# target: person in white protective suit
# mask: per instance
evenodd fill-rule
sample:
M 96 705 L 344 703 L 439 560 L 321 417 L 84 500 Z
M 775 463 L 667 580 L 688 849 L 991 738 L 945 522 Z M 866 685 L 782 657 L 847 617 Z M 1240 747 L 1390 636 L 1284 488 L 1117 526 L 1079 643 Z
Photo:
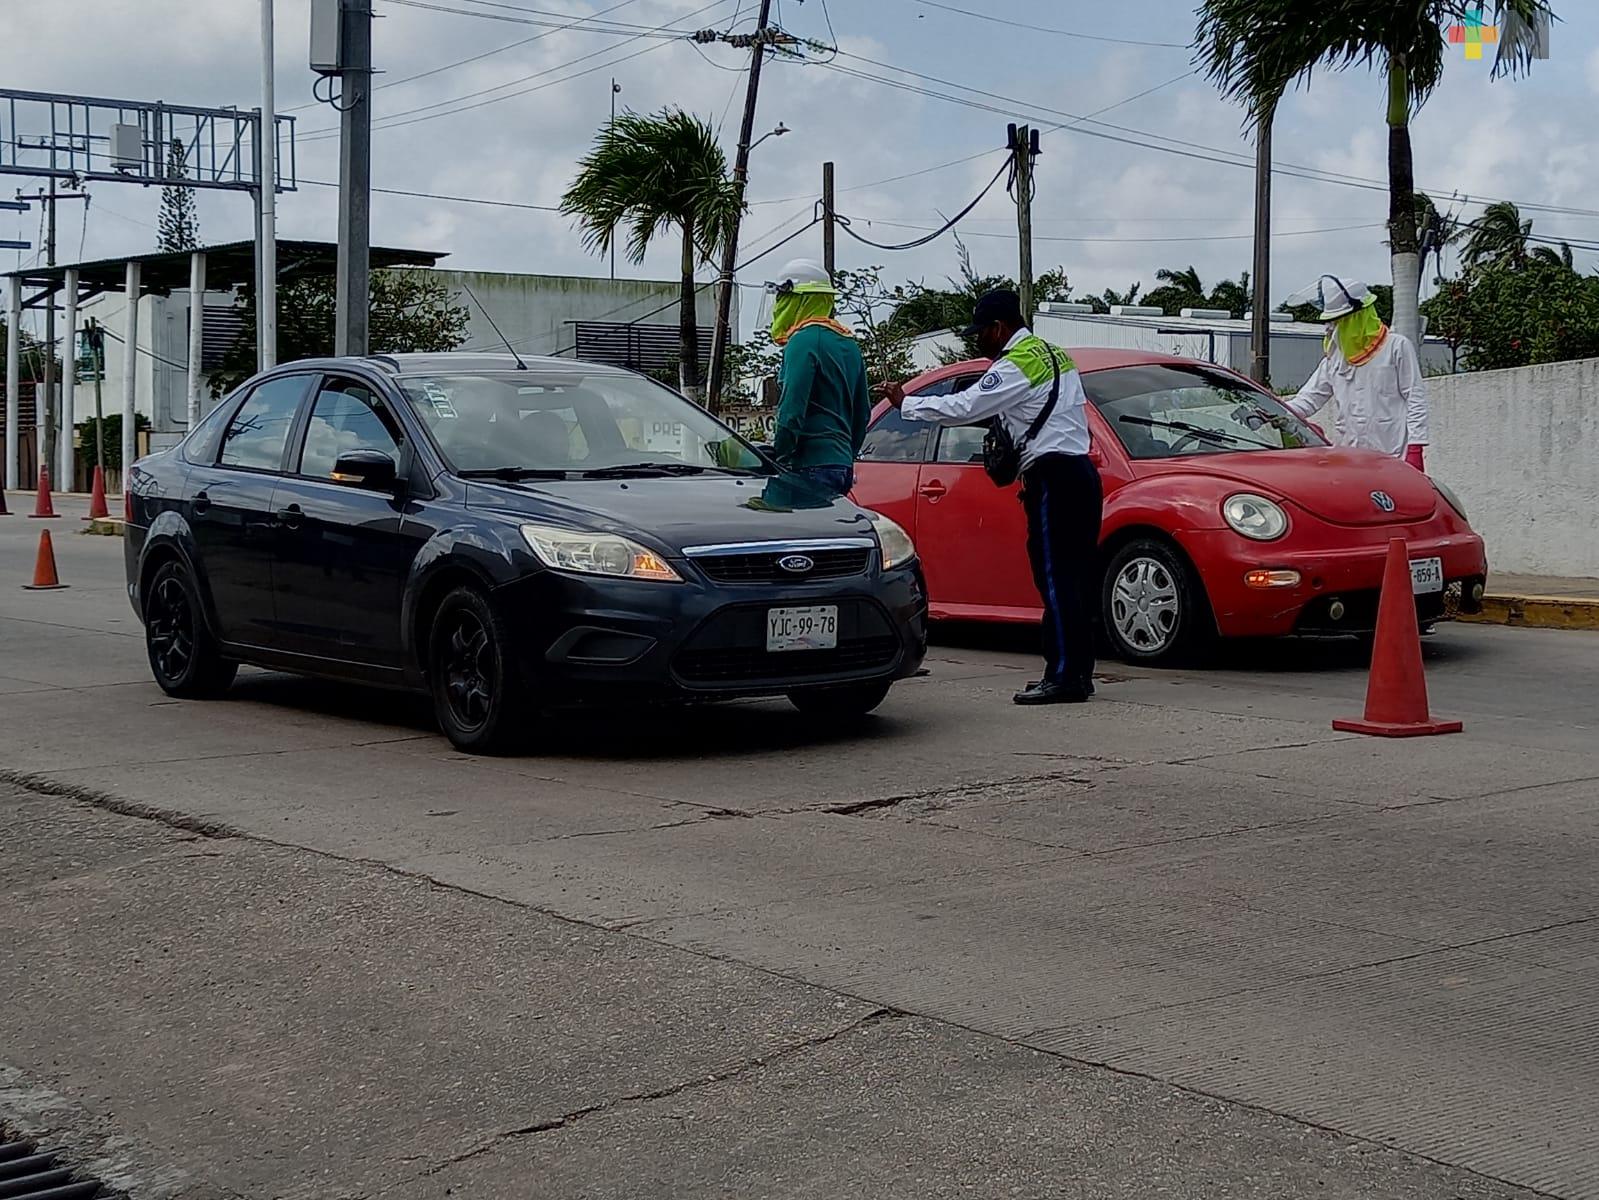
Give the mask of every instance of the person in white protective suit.
M 1330 400 L 1337 402 L 1336 445 L 1376 450 L 1402 459 L 1418 470 L 1425 470 L 1423 448 L 1429 443 L 1427 390 L 1415 344 L 1386 326 L 1375 311 L 1376 297 L 1363 282 L 1323 274 L 1317 281 L 1289 298 L 1288 305 L 1316 303 L 1327 326 L 1323 361 L 1287 405 L 1300 419 L 1308 419 Z

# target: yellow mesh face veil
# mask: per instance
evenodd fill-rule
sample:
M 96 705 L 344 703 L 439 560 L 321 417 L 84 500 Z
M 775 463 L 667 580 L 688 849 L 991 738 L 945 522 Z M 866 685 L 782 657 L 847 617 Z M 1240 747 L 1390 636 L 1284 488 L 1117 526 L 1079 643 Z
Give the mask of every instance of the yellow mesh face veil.
M 1336 320 L 1333 325 L 1332 334 L 1336 339 L 1346 361 L 1353 365 L 1358 365 L 1370 357 L 1386 337 L 1387 330 L 1375 309 L 1375 297 L 1371 297 L 1365 305 Z
M 806 321 L 827 319 L 833 313 L 834 297 L 830 292 L 807 292 L 796 291 L 779 294 L 773 301 L 773 313 L 770 329 L 772 339 L 780 345 L 786 341 L 796 326 Z

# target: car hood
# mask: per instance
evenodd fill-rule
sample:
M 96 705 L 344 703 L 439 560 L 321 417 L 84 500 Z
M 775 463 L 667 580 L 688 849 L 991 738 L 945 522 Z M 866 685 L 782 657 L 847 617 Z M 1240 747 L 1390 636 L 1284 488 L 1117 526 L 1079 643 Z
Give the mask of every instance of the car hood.
M 1378 452 L 1344 448 L 1317 447 L 1295 450 L 1226 453 L 1138 463 L 1141 478 L 1157 478 L 1163 475 L 1207 476 L 1243 489 L 1255 490 L 1290 501 L 1320 519 L 1340 525 L 1363 526 L 1426 520 L 1435 513 L 1439 496 L 1427 477 L 1401 461 Z M 1386 507 L 1378 497 L 1386 496 L 1393 508 Z
M 873 535 L 870 517 L 850 500 L 822 491 L 799 476 L 743 477 L 708 475 L 704 476 L 607 480 L 529 481 L 517 484 L 473 480 L 468 488 L 467 505 L 525 516 L 529 520 L 553 520 L 583 528 L 646 537 L 673 553 L 690 546 L 746 542 Z

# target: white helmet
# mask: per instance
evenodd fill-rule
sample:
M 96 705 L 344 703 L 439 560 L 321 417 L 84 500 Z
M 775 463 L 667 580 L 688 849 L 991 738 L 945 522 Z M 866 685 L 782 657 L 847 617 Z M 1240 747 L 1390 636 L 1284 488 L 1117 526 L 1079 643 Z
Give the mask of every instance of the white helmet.
M 1376 303 L 1376 297 L 1364 282 L 1353 279 L 1344 279 L 1325 273 L 1313 283 L 1292 294 L 1285 303 L 1288 308 L 1313 303 L 1319 307 L 1319 320 L 1332 321 Z
M 785 265 L 776 280 L 767 282 L 767 289 L 775 294 L 789 292 L 835 294 L 835 290 L 831 279 L 823 267 L 812 259 L 795 259 Z

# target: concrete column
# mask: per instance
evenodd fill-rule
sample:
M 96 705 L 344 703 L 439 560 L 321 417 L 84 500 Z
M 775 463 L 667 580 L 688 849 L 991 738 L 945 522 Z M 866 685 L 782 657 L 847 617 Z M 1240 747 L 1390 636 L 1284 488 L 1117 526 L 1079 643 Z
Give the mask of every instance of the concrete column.
M 124 371 L 121 450 L 122 474 L 125 489 L 129 470 L 136 458 L 136 396 L 138 320 L 141 277 L 141 264 L 135 261 L 126 263 L 125 290 L 127 299 L 123 367 Z
M 195 250 L 191 255 L 189 334 L 187 358 L 187 422 L 190 429 L 194 428 L 201 416 L 201 386 L 206 277 L 206 254 Z
M 20 336 L 22 299 L 20 279 L 14 276 L 10 280 L 8 307 L 8 332 L 6 362 L 5 460 L 4 485 L 6 489 L 17 489 L 20 484 Z
M 69 268 L 65 273 L 65 330 L 61 341 L 63 370 L 61 405 L 61 429 L 58 442 L 57 488 L 66 492 L 72 488 L 75 475 L 75 455 L 73 444 L 75 420 L 76 363 L 79 275 L 77 268 Z

